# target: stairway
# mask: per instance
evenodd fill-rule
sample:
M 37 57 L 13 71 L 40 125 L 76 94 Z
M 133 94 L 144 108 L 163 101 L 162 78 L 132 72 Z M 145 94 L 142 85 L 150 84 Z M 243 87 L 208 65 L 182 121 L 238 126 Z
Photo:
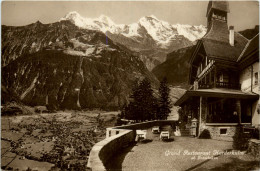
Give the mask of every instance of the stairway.
M 190 135 L 190 129 L 188 128 L 181 128 L 180 130 L 182 138 L 183 137 L 189 137 Z

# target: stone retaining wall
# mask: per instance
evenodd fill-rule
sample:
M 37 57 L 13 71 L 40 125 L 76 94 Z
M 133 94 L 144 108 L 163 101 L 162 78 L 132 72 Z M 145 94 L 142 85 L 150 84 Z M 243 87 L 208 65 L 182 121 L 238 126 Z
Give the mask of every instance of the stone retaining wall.
M 202 130 L 201 131 L 202 134 L 203 130 L 208 130 L 210 133 L 212 139 L 228 141 L 233 141 L 233 137 L 235 133 L 236 127 L 238 126 L 234 125 L 213 125 L 209 126 L 204 126 Z M 221 129 L 226 130 L 226 133 L 222 134 L 221 133 Z
M 132 143 L 135 139 L 135 131 L 129 130 L 125 130 L 117 135 L 109 137 L 104 140 L 99 142 L 93 146 L 88 159 L 87 168 L 92 171 L 104 171 L 106 170 L 105 165 L 110 158 L 119 150 L 126 147 Z
M 108 128 L 106 130 L 106 138 L 110 137 L 114 135 L 116 135 L 122 132 L 126 129 L 131 130 L 138 130 L 138 129 L 140 130 L 150 128 L 154 126 L 173 125 L 171 126 L 174 126 L 176 122 L 177 121 L 171 120 L 160 120 L 156 121 L 150 121 L 139 123 L 127 125 L 120 126 Z

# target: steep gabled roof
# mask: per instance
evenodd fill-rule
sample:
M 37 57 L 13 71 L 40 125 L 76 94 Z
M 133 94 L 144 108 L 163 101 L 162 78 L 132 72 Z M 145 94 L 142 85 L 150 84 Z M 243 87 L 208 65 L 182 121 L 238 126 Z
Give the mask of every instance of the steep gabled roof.
M 217 20 L 213 20 L 212 23 L 211 27 L 208 32 L 202 39 L 203 45 L 208 56 L 211 57 L 218 58 L 231 61 L 237 61 L 238 58 L 246 45 L 248 41 L 245 37 L 240 34 L 235 32 L 234 35 L 234 46 L 229 45 L 229 32 L 227 24 L 225 22 Z
M 210 39 L 219 41 L 224 42 L 222 41 L 227 42 L 229 42 L 229 32 L 227 24 L 225 21 L 217 20 L 215 19 L 211 21 L 212 23 L 208 29 L 207 33 L 208 34 L 204 35 L 203 39 Z
M 255 37 L 248 41 L 247 45 L 246 46 L 241 54 L 237 60 L 237 61 L 241 61 L 243 58 L 247 56 L 254 51 L 257 50 L 259 51 L 259 32 Z
M 226 1 L 209 1 L 208 7 L 207 10 L 206 16 L 208 16 L 211 10 L 211 9 L 215 9 L 229 13 L 230 12 L 229 7 L 229 3 Z
M 237 61 L 239 66 L 240 71 L 241 70 L 258 61 L 259 61 L 259 32 L 256 36 L 249 41 L 243 51 L 239 57 Z

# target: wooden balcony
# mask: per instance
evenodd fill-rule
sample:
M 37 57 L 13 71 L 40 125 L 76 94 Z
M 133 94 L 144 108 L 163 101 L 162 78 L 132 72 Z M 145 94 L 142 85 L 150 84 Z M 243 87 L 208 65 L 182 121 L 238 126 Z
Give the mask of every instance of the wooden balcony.
M 223 88 L 232 89 L 241 90 L 241 84 L 237 84 L 226 82 L 216 82 L 216 88 Z
M 199 84 L 199 89 L 203 89 L 218 88 L 223 88 L 230 89 L 241 90 L 241 84 L 237 84 L 226 82 L 216 82 L 216 84 L 214 87 L 214 83 L 210 83 L 212 84 L 208 83 L 209 84 L 202 83 Z

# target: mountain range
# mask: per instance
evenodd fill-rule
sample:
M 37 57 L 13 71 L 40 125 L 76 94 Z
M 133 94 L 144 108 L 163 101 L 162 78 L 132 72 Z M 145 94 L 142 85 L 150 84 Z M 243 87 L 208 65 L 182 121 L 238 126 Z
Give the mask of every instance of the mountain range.
M 157 44 L 168 47 L 167 46 L 171 40 L 175 38 L 179 35 L 183 35 L 186 38 L 191 41 L 195 41 L 200 38 L 205 34 L 206 30 L 205 26 L 201 25 L 200 26 L 180 25 L 181 24 L 172 25 L 167 22 L 160 20 L 153 15 L 140 18 L 138 22 L 129 25 L 123 24 L 115 24 L 108 16 L 102 15 L 98 18 L 93 19 L 89 18 L 84 18 L 78 13 L 74 11 L 67 14 L 67 15 L 60 19 L 60 21 L 65 20 L 69 20 L 73 22 L 77 27 L 88 29 L 99 30 L 105 33 L 108 31 L 113 34 L 120 34 L 131 38 L 138 37 L 142 37 L 142 34 L 140 34 L 140 29 L 143 27 L 146 31 L 153 39 Z
M 61 17 L 60 21 L 69 20 L 77 26 L 81 28 L 101 31 L 107 35 L 113 41 L 118 44 L 122 44 L 127 47 L 140 57 L 150 71 L 157 65 L 165 61 L 166 59 L 166 55 L 174 50 L 194 45 L 197 39 L 200 39 L 206 32 L 206 27 L 202 25 L 198 26 L 184 25 L 178 24 L 174 25 L 164 21 L 160 20 L 153 15 L 140 18 L 136 23 L 128 24 L 117 24 L 112 21 L 109 17 L 102 15 L 98 18 L 93 19 L 87 18 L 82 17 L 79 13 L 75 12 L 70 12 L 62 18 Z

